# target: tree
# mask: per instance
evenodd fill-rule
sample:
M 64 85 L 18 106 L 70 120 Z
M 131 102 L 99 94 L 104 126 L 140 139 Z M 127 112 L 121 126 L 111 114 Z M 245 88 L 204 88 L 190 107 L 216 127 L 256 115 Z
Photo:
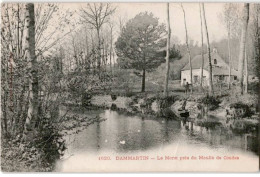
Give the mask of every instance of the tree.
M 204 21 L 205 30 L 207 39 L 207 43 L 208 57 L 209 61 L 208 59 L 209 65 L 209 93 L 210 95 L 214 95 L 213 85 L 212 74 L 212 66 L 211 59 L 210 46 L 209 37 L 208 33 L 207 24 L 205 12 L 204 3 L 202 3 L 202 9 Z
M 3 97 L 3 105 L 7 105 L 12 102 L 12 108 L 10 109 L 6 106 L 2 106 L 3 116 L 3 120 L 7 120 L 7 123 L 3 130 L 9 130 L 8 135 L 16 137 L 19 134 L 23 133 L 27 116 L 29 104 L 28 98 L 29 90 L 29 84 L 28 79 L 30 71 L 30 64 L 27 60 L 27 54 L 24 52 L 29 51 L 24 49 L 25 43 L 28 42 L 25 35 L 28 31 L 25 34 L 25 19 L 26 3 L 5 3 L 1 5 L 3 10 L 1 18 L 2 22 L 1 31 L 1 65 L 2 83 L 1 85 Z M 68 21 L 67 17 L 70 16 L 69 11 L 63 12 L 58 10 L 58 5 L 54 3 L 36 3 L 34 6 L 35 34 L 35 54 L 38 62 L 38 66 L 47 62 L 42 55 L 47 51 L 50 51 L 62 39 L 68 34 L 66 28 L 70 22 Z M 38 76 L 44 73 L 40 69 Z M 52 18 L 52 16 L 59 17 L 57 22 L 57 18 Z M 43 84 L 39 84 L 39 89 Z M 10 102 L 9 102 L 8 98 L 10 94 Z M 10 60 L 12 64 L 10 66 Z
M 25 124 L 24 134 L 24 138 L 26 138 L 32 131 L 35 127 L 35 124 L 38 118 L 38 76 L 37 65 L 37 61 L 35 53 L 35 23 L 34 8 L 34 4 L 32 3 L 27 3 L 25 7 L 26 7 L 25 14 L 25 39 L 23 47 L 26 59 L 27 59 L 29 72 L 29 100 L 28 113 Z
M 201 6 L 199 2 L 200 16 L 201 31 L 201 54 L 202 58 L 201 69 L 201 76 L 200 80 L 201 79 L 200 84 L 201 90 L 203 87 L 203 77 L 204 63 L 204 54 L 203 47 L 204 49 L 203 42 L 203 26 L 202 17 Z
M 85 8 L 81 8 L 81 16 L 85 22 L 89 24 L 95 28 L 97 33 L 98 43 L 98 62 L 97 66 L 100 71 L 101 63 L 101 40 L 101 35 L 100 37 L 101 28 L 104 24 L 108 22 L 109 18 L 109 16 L 113 14 L 115 11 L 115 10 L 110 3 L 88 3 L 86 7 Z
M 112 59 L 113 45 L 113 31 L 114 25 L 111 21 L 109 24 L 110 30 L 110 47 L 109 51 L 110 65 L 110 69 L 112 73 Z
M 254 7 L 253 24 L 253 33 L 252 38 L 254 46 L 254 57 L 256 66 L 255 73 L 259 79 L 260 77 L 260 25 L 259 21 L 260 11 L 260 5 L 258 4 L 254 4 L 255 9 Z M 257 86 L 258 94 L 260 94 L 260 86 L 258 82 L 258 88 Z
M 245 46 L 247 34 L 247 29 L 249 18 L 249 3 L 245 3 L 244 5 L 243 14 L 243 24 L 242 28 L 240 44 L 239 59 L 238 72 L 239 70 L 239 77 L 238 75 L 240 86 L 240 93 L 243 94 L 243 84 L 244 80 L 243 79 L 244 69 L 245 51 Z
M 248 57 L 246 49 L 245 50 L 245 76 L 244 80 L 245 86 L 245 93 L 248 93 Z
M 191 93 L 192 93 L 193 82 L 192 69 L 191 55 L 189 46 L 188 37 L 187 26 L 186 22 L 186 18 L 185 11 L 182 4 L 181 3 L 182 12 L 183 10 L 184 20 L 185 31 L 186 37 L 186 46 L 189 58 L 190 74 Z
M 231 81 L 231 77 L 232 59 L 231 52 L 230 39 L 232 34 L 231 33 L 232 30 L 237 32 L 236 27 L 238 23 L 238 16 L 237 5 L 234 3 L 226 3 L 224 7 L 223 16 L 221 16 L 221 19 L 225 24 L 228 34 L 228 51 L 229 69 L 229 77 L 228 88 L 230 89 Z
M 169 3 L 167 3 L 167 28 L 168 32 L 167 37 L 167 46 L 166 53 L 167 51 L 166 56 L 166 64 L 165 79 L 164 94 L 165 97 L 169 96 L 168 95 L 168 86 L 169 74 L 170 64 L 169 60 L 170 50 L 170 40 L 171 32 L 170 23 L 169 8 Z
M 145 76 L 146 72 L 152 71 L 154 69 L 158 67 L 161 63 L 165 61 L 163 54 L 162 56 L 161 48 L 165 46 L 165 41 L 163 38 L 166 32 L 165 30 L 165 26 L 159 24 L 158 18 L 155 18 L 152 13 L 148 14 L 146 11 L 145 13 L 141 13 L 135 16 L 133 19 L 129 20 L 123 29 L 121 34 L 117 40 L 116 45 L 116 50 L 119 62 L 121 66 L 119 67 L 130 68 L 135 69 L 142 72 L 142 87 L 141 91 L 144 92 L 145 90 Z

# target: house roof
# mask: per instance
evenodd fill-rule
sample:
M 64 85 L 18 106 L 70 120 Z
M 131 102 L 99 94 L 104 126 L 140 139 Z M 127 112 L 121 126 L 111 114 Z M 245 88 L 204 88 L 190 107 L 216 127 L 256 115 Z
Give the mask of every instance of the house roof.
M 229 75 L 229 66 L 220 56 L 217 52 L 211 52 L 212 70 L 213 74 L 216 75 Z M 202 55 L 198 55 L 194 57 L 191 62 L 192 64 L 192 69 L 200 69 L 202 64 Z M 208 55 L 209 54 L 204 54 L 204 68 L 205 70 L 209 70 Z M 189 63 L 182 68 L 182 72 L 184 70 L 189 70 L 190 68 L 190 67 Z M 238 75 L 238 71 L 232 68 L 231 70 L 231 74 L 234 75 Z M 215 66 L 214 62 L 214 58 L 215 59 L 217 60 L 217 64 Z

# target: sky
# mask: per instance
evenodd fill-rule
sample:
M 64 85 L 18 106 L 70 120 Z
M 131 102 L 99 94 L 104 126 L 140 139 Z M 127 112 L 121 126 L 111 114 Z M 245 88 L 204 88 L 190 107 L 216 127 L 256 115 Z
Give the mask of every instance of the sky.
M 155 17 L 158 17 L 161 23 L 166 23 L 167 18 L 167 14 L 166 10 L 167 8 L 166 3 L 113 3 L 114 6 L 117 7 L 114 16 L 113 14 L 113 19 L 117 24 L 119 21 L 119 17 L 125 19 L 126 21 L 134 17 L 141 12 L 145 12 L 145 11 L 153 13 Z M 208 29 L 210 42 L 214 41 L 218 41 L 222 39 L 227 37 L 227 32 L 224 25 L 221 21 L 219 16 L 223 11 L 224 3 L 205 3 L 205 10 Z M 191 39 L 200 43 L 201 39 L 200 14 L 199 7 L 199 3 L 182 3 L 185 10 L 186 16 L 188 35 L 189 39 Z M 181 8 L 180 3 L 170 3 L 170 19 L 171 31 L 173 36 L 177 36 L 181 43 L 185 43 L 185 32 L 183 12 Z M 66 4 L 65 7 L 76 10 L 80 9 L 80 6 L 85 5 L 82 3 L 76 3 L 72 4 Z M 204 34 L 204 40 L 205 38 L 205 31 L 203 26 Z
M 153 12 L 154 16 L 159 18 L 160 22 L 166 23 L 167 18 L 166 7 L 166 3 L 131 3 L 133 4 L 125 3 L 117 4 L 118 8 L 116 13 L 121 16 L 130 19 L 139 13 L 144 11 Z M 219 18 L 219 14 L 223 11 L 223 3 L 205 3 L 205 9 L 208 28 L 210 41 L 218 41 L 226 36 L 226 31 L 224 26 L 221 22 Z M 199 3 L 182 3 L 186 14 L 186 19 L 188 34 L 189 38 L 197 41 L 201 41 L 200 15 L 199 8 Z M 181 8 L 180 3 L 170 3 L 170 22 L 172 35 L 177 36 L 182 43 L 185 42 L 185 32 L 183 12 Z

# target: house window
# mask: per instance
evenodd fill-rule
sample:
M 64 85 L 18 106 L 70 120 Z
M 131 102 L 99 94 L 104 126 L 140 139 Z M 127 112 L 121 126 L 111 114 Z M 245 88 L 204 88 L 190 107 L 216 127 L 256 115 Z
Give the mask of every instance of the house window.
M 220 81 L 223 81 L 224 80 L 224 76 L 222 75 L 220 75 L 219 78 Z
M 217 64 L 217 59 L 214 59 L 214 64 Z
M 186 84 L 186 79 L 183 79 L 183 84 Z
M 198 81 L 198 76 L 196 74 L 194 77 L 194 82 L 197 83 Z
M 234 76 L 234 80 L 237 80 L 237 76 Z

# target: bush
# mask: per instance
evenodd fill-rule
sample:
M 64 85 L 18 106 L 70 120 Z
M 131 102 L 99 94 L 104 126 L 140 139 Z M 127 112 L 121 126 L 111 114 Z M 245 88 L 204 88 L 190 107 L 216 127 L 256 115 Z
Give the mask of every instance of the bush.
M 218 108 L 220 103 L 222 102 L 217 98 L 216 97 L 207 95 L 207 96 L 202 98 L 201 101 L 203 104 L 207 105 L 209 110 L 211 110 L 211 111 L 216 109 Z
M 24 172 L 49 171 L 49 169 L 43 168 L 42 167 L 42 160 L 41 162 L 42 153 L 39 149 L 35 147 L 33 143 L 26 142 L 22 142 L 20 136 L 17 136 L 17 138 L 12 140 L 2 140 L 3 143 L 1 149 L 1 167 L 2 171 L 7 172 Z
M 176 96 L 170 96 L 166 97 L 162 96 L 163 97 L 157 97 L 157 100 L 159 104 L 160 108 L 161 109 L 169 107 L 176 101 Z
M 131 97 L 135 95 L 132 91 L 127 91 L 125 94 L 126 97 Z
M 55 166 L 56 161 L 62 156 L 65 149 L 65 142 L 59 132 L 60 128 L 59 129 L 60 124 L 56 122 L 59 116 L 57 106 L 53 106 L 53 104 L 47 114 L 46 112 L 40 114 L 39 120 L 36 127 L 30 132 L 30 136 L 23 138 L 22 132 L 15 137 L 2 137 L 2 155 L 1 153 L 2 161 L 2 170 L 8 172 L 46 172 L 53 171 Z
M 65 147 L 65 141 L 62 136 L 59 132 L 60 131 L 58 125 L 54 123 L 52 119 L 50 118 L 42 118 L 41 124 L 39 127 L 36 138 L 35 139 L 35 146 L 42 151 L 43 156 L 42 159 L 43 164 L 47 164 L 45 165 L 53 167 L 55 162 L 62 156 L 66 148 Z
M 1 165 L 2 171 L 9 172 L 48 172 L 53 171 L 54 165 L 58 159 L 62 156 L 65 149 L 65 142 L 62 138 L 62 136 L 58 133 L 58 129 L 54 127 L 48 119 L 43 120 L 38 130 L 39 131 L 35 131 L 34 139 L 30 141 L 22 141 L 21 135 L 19 135 L 14 139 L 2 139 L 3 144 L 2 145 L 1 157 L 2 161 Z
M 249 106 L 248 105 L 241 102 L 237 102 L 237 103 L 230 104 L 230 106 L 229 106 L 232 111 L 232 108 L 234 113 L 235 118 L 240 118 L 251 117 L 253 114 L 253 112 L 251 111 Z

